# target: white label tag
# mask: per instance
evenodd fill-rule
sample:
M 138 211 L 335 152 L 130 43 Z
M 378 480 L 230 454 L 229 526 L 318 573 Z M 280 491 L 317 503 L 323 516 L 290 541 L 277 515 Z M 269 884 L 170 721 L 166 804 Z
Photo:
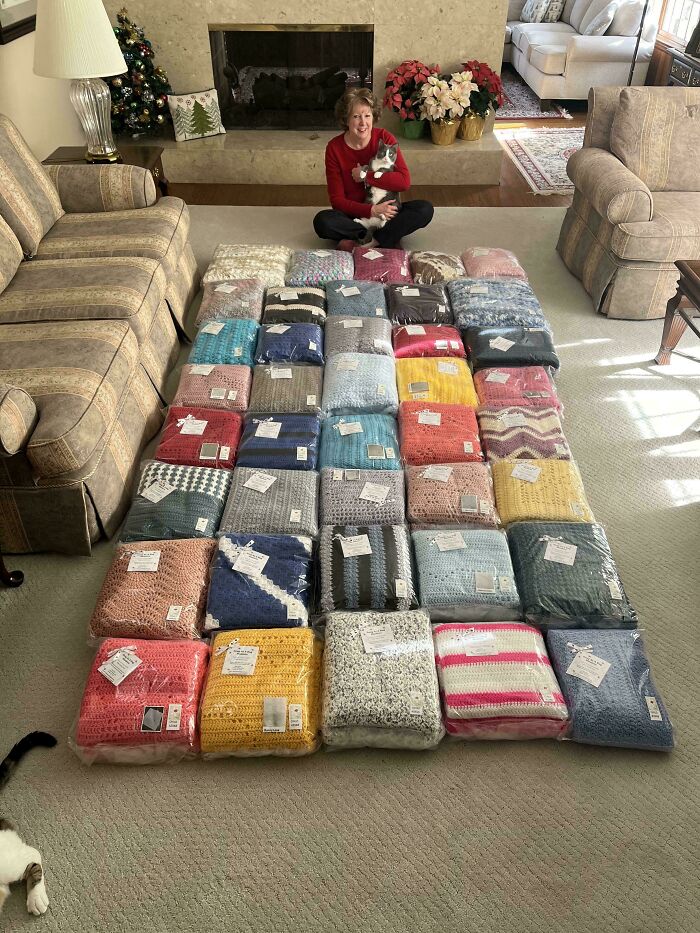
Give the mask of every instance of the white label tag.
M 227 399 L 233 401 L 237 400 L 238 390 L 229 390 L 227 394 Z
M 98 669 L 113 685 L 118 686 L 142 663 L 142 659 L 138 658 L 133 652 L 125 648 L 118 651 L 105 661 Z
M 361 423 L 357 422 L 353 422 L 349 423 L 340 423 L 338 426 L 339 433 L 343 436 L 352 434 L 363 433 L 363 428 Z
M 511 472 L 511 477 L 532 483 L 537 482 L 541 473 L 541 468 L 533 464 L 522 461 L 517 464 Z
M 168 610 L 166 617 L 166 621 L 170 621 L 179 622 L 183 608 L 183 607 L 178 605 L 171 605 Z
M 191 375 L 209 376 L 215 367 L 213 364 L 194 364 L 190 366 L 189 372 Z
M 342 481 L 343 479 L 343 470 L 341 469 L 334 469 L 333 472 L 333 480 L 336 481 Z
M 560 455 L 568 455 L 569 451 L 567 446 L 562 444 L 557 443 L 555 446 L 555 452 Z
M 242 573 L 249 576 L 257 576 L 261 574 L 269 559 L 269 556 L 251 549 L 243 548 L 241 552 L 232 566 L 232 570 Z
M 597 688 L 605 677 L 611 665 L 610 663 L 594 655 L 587 651 L 579 651 L 574 659 L 565 672 L 588 683 Z
M 465 654 L 469 656 L 484 656 L 494 654 L 494 636 L 492 632 L 480 631 L 469 631 L 464 643 Z
M 193 435 L 202 436 L 208 424 L 207 420 L 199 420 L 188 416 L 180 428 L 180 435 Z
M 359 329 L 363 328 L 363 322 L 361 318 L 357 318 L 355 319 L 347 320 L 343 321 L 343 329 Z
M 359 360 L 349 360 L 345 359 L 347 360 L 342 360 L 336 363 L 336 369 L 339 371 L 353 371 L 357 370 L 359 364 Z
M 308 344 L 309 350 L 313 351 L 317 351 L 318 348 L 316 342 L 312 341 L 309 341 Z
M 452 375 L 458 375 L 458 367 L 456 363 L 441 361 L 439 361 L 437 365 L 437 370 L 442 373 Z
M 289 523 L 300 523 L 301 521 L 302 514 L 300 509 L 292 509 L 290 512 Z
M 385 396 L 386 394 L 386 386 L 383 384 L 378 384 L 377 387 L 377 394 L 380 396 Z
M 297 446 L 296 451 L 296 455 L 297 461 L 301 461 L 306 462 L 308 459 L 308 448 L 305 446 Z
M 379 338 L 375 338 L 373 341 L 373 345 L 375 349 L 390 349 L 391 345 L 389 341 L 384 339 Z
M 350 297 L 360 295 L 360 289 L 354 286 L 342 286 L 340 290 L 344 297 Z
M 322 250 L 312 250 L 313 254 L 320 257 L 327 257 L 332 256 L 334 251 L 321 249 Z
M 414 336 L 425 335 L 426 333 L 425 327 L 421 325 L 405 325 L 405 330 L 406 334 Z
M 195 526 L 195 530 L 201 532 L 205 533 L 208 529 L 209 519 L 203 517 L 199 517 L 197 521 Z
M 575 501 L 570 501 L 569 505 L 574 515 L 582 519 L 585 515 L 585 511 L 583 506 L 579 502 Z
M 404 579 L 396 578 L 395 581 L 395 594 L 397 598 L 407 598 L 408 594 L 408 590 L 407 583 Z
M 244 484 L 244 488 L 249 488 L 262 493 L 266 492 L 276 481 L 277 478 L 268 474 L 261 472 L 255 472 Z
M 158 480 L 150 485 L 140 493 L 141 496 L 154 503 L 161 501 L 161 499 L 173 492 L 175 487 L 172 486 L 164 480 Z
M 464 453 L 470 453 L 470 454 L 474 452 L 474 447 L 473 442 L 466 441 L 464 442 L 463 443 L 463 447 Z
M 655 697 L 651 696 L 645 696 L 645 699 L 649 714 L 651 720 L 661 722 L 663 719 L 658 703 Z
M 215 287 L 214 291 L 226 294 L 230 294 L 236 291 L 236 287 L 226 284 L 221 284 Z
M 378 623 L 374 624 L 365 624 L 360 626 L 360 633 L 364 647 L 365 653 L 380 653 L 388 647 L 394 646 L 395 642 L 393 631 L 389 623 Z
M 278 439 L 282 424 L 279 422 L 266 421 L 259 424 L 256 429 L 255 436 L 265 438 Z
M 471 286 L 469 290 L 471 294 L 488 294 L 488 286 Z
M 441 413 L 437 412 L 424 411 L 419 413 L 418 418 L 418 424 L 437 426 L 441 426 Z
M 166 731 L 177 731 L 180 729 L 182 714 L 182 703 L 173 703 L 168 705 L 168 708 L 166 724 Z
M 385 455 L 386 459 L 395 459 L 395 452 L 393 447 L 385 447 Z
M 403 286 L 401 290 L 403 296 L 408 297 L 420 297 L 420 289 L 406 286 Z
M 293 376 L 291 368 L 270 368 L 270 375 L 272 379 L 292 379 Z
M 365 534 L 346 537 L 340 537 L 340 542 L 344 558 L 356 557 L 366 555 L 371 555 L 372 551 L 368 536 Z
M 133 553 L 130 559 L 127 569 L 128 572 L 141 571 L 153 572 L 158 571 L 161 552 L 158 550 L 145 550 Z
M 554 562 L 571 566 L 574 564 L 578 546 L 557 540 L 550 540 L 547 544 L 543 557 L 543 559 Z
M 512 589 L 512 582 L 510 578 L 506 576 L 499 576 L 499 589 L 503 592 L 510 592 Z
M 317 396 L 314 394 L 309 394 L 306 398 L 306 406 L 316 406 L 317 402 Z
M 497 371 L 491 371 L 485 379 L 486 382 L 497 383 L 503 384 L 507 383 L 510 377 L 510 374 Z
M 443 339 L 437 340 L 437 338 L 434 342 L 435 349 L 449 349 L 449 344 L 448 340 L 441 340 Z
M 494 573 L 481 571 L 475 571 L 475 588 L 477 593 L 495 594 L 496 590 Z
M 423 478 L 437 481 L 445 483 L 449 481 L 453 472 L 453 467 L 449 466 L 436 466 L 434 465 L 429 467 L 421 474 Z
M 269 333 L 278 334 L 282 334 L 290 329 L 290 325 L 284 324 L 277 324 L 266 327 L 266 331 Z
M 466 544 L 461 534 L 458 530 L 453 532 L 443 532 L 436 535 L 435 542 L 439 550 L 443 552 L 455 550 L 466 549 Z
M 302 704 L 289 704 L 288 708 L 289 730 L 292 731 L 301 731 L 303 728 L 303 723 Z
M 283 733 L 286 731 L 287 709 L 287 697 L 263 697 L 263 732 L 270 733 Z
M 294 301 L 298 300 L 299 296 L 297 291 L 291 290 L 282 290 L 279 294 L 280 300 L 285 301 Z
M 508 350 L 515 345 L 515 342 L 504 337 L 500 336 L 489 341 L 489 346 L 494 349 L 504 352 Z
M 390 490 L 390 487 L 377 484 L 370 482 L 366 482 L 358 498 L 380 504 L 384 503 Z
M 386 456 L 385 448 L 379 444 L 367 444 L 367 455 L 368 459 L 373 459 L 384 460 Z
M 527 424 L 525 414 L 518 412 L 513 412 L 509 413 L 499 414 L 498 419 L 504 427 L 508 428 L 516 426 L 522 426 Z
M 220 461 L 227 461 L 230 457 L 230 446 L 222 446 L 220 449 Z
M 379 317 L 383 317 L 384 316 L 384 312 L 382 308 L 376 306 L 375 311 L 375 316 Z
M 210 399 L 215 400 L 225 400 L 226 396 L 226 387 L 215 387 L 210 389 Z
M 607 583 L 609 590 L 611 598 L 615 600 L 623 600 L 623 595 L 621 589 L 617 581 L 613 580 L 608 580 Z
M 375 260 L 379 258 L 383 258 L 383 253 L 373 249 L 365 253 L 364 254 L 364 258 L 371 260 Z
M 471 253 L 473 257 L 484 256 L 489 255 L 490 250 L 487 248 L 472 248 Z
M 414 716 L 420 716 L 423 714 L 424 704 L 423 698 L 420 691 L 414 690 L 409 693 L 409 715 Z
M 345 481 L 350 482 L 358 482 L 360 478 L 360 471 L 357 469 L 346 469 L 344 472 Z
M 554 703 L 555 699 L 554 694 L 551 688 L 543 688 L 538 691 L 544 703 Z
M 259 646 L 245 646 L 232 642 L 226 652 L 222 668 L 222 675 L 232 675 L 251 676 L 254 674 L 259 652 Z
M 211 323 L 207 324 L 203 327 L 201 332 L 204 333 L 214 335 L 218 335 L 224 327 L 224 323 L 218 322 L 220 323 Z
M 489 515 L 492 510 L 492 503 L 488 500 L 480 499 L 479 504 L 479 510 L 481 514 L 485 515 Z

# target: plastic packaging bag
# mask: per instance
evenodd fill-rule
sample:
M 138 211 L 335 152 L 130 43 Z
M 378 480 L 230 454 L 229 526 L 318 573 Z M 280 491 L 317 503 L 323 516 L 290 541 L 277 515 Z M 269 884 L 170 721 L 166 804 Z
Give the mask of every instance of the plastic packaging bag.
M 484 449 L 489 460 L 514 459 L 571 459 L 571 452 L 563 432 L 558 412 L 555 408 L 534 408 L 519 406 L 501 408 L 482 407 L 478 411 L 479 428 Z
M 105 578 L 90 622 L 89 633 L 92 638 L 107 637 L 153 639 L 197 639 L 202 631 L 209 567 L 215 548 L 213 539 L 182 539 L 117 545 L 112 563 Z
M 463 278 L 466 274 L 464 267 L 459 256 L 435 251 L 424 250 L 411 252 L 410 264 L 414 282 L 421 284 L 430 284 L 443 283 L 456 278 Z
M 318 324 L 273 324 L 263 326 L 259 329 L 255 360 L 258 364 L 281 363 L 285 362 L 324 365 L 324 351 L 323 330 Z
M 537 630 L 523 624 L 506 622 L 469 625 L 454 623 L 439 624 L 433 627 L 437 667 L 444 707 L 447 732 L 456 737 L 466 739 L 523 739 L 554 738 L 560 736 L 567 726 L 568 710 L 551 666 L 542 636 Z
M 456 323 L 460 330 L 475 327 L 531 326 L 550 329 L 536 295 L 528 283 L 518 279 L 483 279 L 467 278 L 450 281 L 446 286 Z
M 328 417 L 322 422 L 320 456 L 319 461 L 321 468 L 328 467 L 348 469 L 392 470 L 400 470 L 399 447 L 395 419 L 389 415 L 379 414 L 358 414 Z
M 287 470 L 316 470 L 321 427 L 319 418 L 313 415 L 283 414 L 257 417 L 251 414 L 247 417 L 237 456 L 237 466 L 262 469 L 273 468 Z
M 527 274 L 519 262 L 515 254 L 508 250 L 500 248 L 470 247 L 462 253 L 461 258 L 468 278 L 512 278 L 528 280 Z
M 408 358 L 396 360 L 396 369 L 398 392 L 400 401 L 421 401 L 456 405 L 477 406 L 478 400 L 471 374 L 464 359 L 433 357 L 416 359 Z
M 555 350 L 550 333 L 545 328 L 516 326 L 510 327 L 469 328 L 466 332 L 465 339 L 473 371 L 502 366 L 508 367 L 525 366 L 543 366 L 555 371 L 559 368 L 560 362 Z
M 384 286 L 378 282 L 370 282 L 351 279 L 340 279 L 326 283 L 327 310 L 328 316 L 341 316 L 383 318 L 387 318 L 387 310 Z
M 172 402 L 172 406 L 200 406 L 204 408 L 243 412 L 247 411 L 252 379 L 251 367 L 241 365 L 215 364 L 198 365 L 194 364 L 186 364 L 182 369 L 179 384 Z
M 527 366 L 525 367 L 505 367 L 482 369 L 474 374 L 474 382 L 480 405 L 495 408 L 504 408 L 513 406 L 554 408 L 561 412 L 562 407 L 555 388 L 546 370 L 540 366 Z
M 296 287 L 268 288 L 266 296 L 262 320 L 264 324 L 314 323 L 320 325 L 324 323 L 326 315 L 325 291 L 323 287 L 294 286 Z
M 444 734 L 439 699 L 439 693 L 429 616 L 422 610 L 388 613 L 368 612 L 358 613 L 336 612 L 329 616 L 326 623 L 323 683 L 323 740 L 329 748 L 371 747 L 422 750 L 437 747 Z
M 258 327 L 254 320 L 235 319 L 237 320 L 211 321 L 201 326 L 196 337 L 188 360 L 188 364 L 233 364 L 253 366 Z
M 327 612 L 339 609 L 366 610 L 370 609 L 403 610 L 418 604 L 413 579 L 410 543 L 405 526 L 331 526 L 325 525 L 321 531 L 319 550 L 321 581 L 320 611 Z
M 304 626 L 308 624 L 310 595 L 312 576 L 312 540 L 307 536 L 247 534 L 224 534 L 219 537 L 210 573 L 210 582 L 204 624 L 205 631 L 257 628 L 280 628 Z
M 393 358 L 394 354 L 392 347 L 390 322 L 384 318 L 364 318 L 344 316 L 328 316 L 325 327 L 326 349 L 327 358 L 340 353 L 377 354 Z
M 319 366 L 307 366 L 299 364 L 257 365 L 254 370 L 250 399 L 249 410 L 258 414 L 301 413 L 311 414 L 320 412 L 323 381 L 323 368 Z
M 255 629 L 217 634 L 213 640 L 211 662 L 201 705 L 201 746 L 203 757 L 280 755 L 297 756 L 314 752 L 320 745 L 320 701 L 321 645 L 310 628 L 293 628 L 268 630 Z
M 437 529 L 414 531 L 412 536 L 416 560 L 420 602 L 434 620 L 509 620 L 521 618 L 522 613 L 505 534 L 497 530 L 470 528 L 463 528 L 453 531 Z
M 209 657 L 209 647 L 201 641 L 167 641 L 106 638 L 100 645 L 88 676 L 74 733 L 68 743 L 84 764 L 99 762 L 126 764 L 172 763 L 196 755 L 199 749 L 197 722 L 197 711 Z
M 627 598 L 603 528 L 597 524 L 561 522 L 521 522 L 510 526 L 508 533 L 513 562 L 526 620 L 540 628 L 634 628 L 637 624 L 637 615 Z
M 340 353 L 335 355 L 327 362 L 324 377 L 322 408 L 326 414 L 351 414 L 356 412 L 396 414 L 398 406 L 395 365 L 392 357 L 357 353 Z
M 408 517 L 411 524 L 463 525 L 470 524 L 494 528 L 500 524 L 495 505 L 492 481 L 488 465 L 481 462 L 421 466 L 406 466 L 406 478 L 408 505 Z
M 595 520 L 586 498 L 581 476 L 575 463 L 570 460 L 498 460 L 491 463 L 497 509 L 504 525 L 522 521 L 590 522 Z
M 570 713 L 571 727 L 564 737 L 585 744 L 668 751 L 674 747 L 673 727 L 667 711 L 654 683 L 640 631 L 602 630 L 561 630 L 547 632 L 547 643 L 551 659 Z
M 202 407 L 182 407 L 173 405 L 169 408 L 155 455 L 156 460 L 167 463 L 196 466 L 201 465 L 219 468 L 232 469 L 236 458 L 236 453 L 242 429 L 242 418 L 240 413 Z
M 355 469 L 348 470 L 327 468 L 321 471 L 320 513 L 322 525 L 404 525 L 405 519 L 404 474 L 400 471 Z
M 233 476 L 232 471 L 205 467 L 177 466 L 148 460 L 144 466 L 137 492 L 125 520 L 120 537 L 120 542 L 161 540 L 180 538 L 212 538 L 218 528 Z
M 318 474 L 313 471 L 285 470 L 269 468 L 262 470 L 239 467 L 234 471 L 230 494 L 220 524 L 220 532 L 299 535 L 314 537 L 318 532 L 317 508 L 318 488 Z
M 203 277 L 203 284 L 213 281 L 219 282 L 231 279 L 259 279 L 267 287 L 284 286 L 287 269 L 293 250 L 283 245 L 218 244 L 212 260 Z
M 416 324 L 394 326 L 393 331 L 394 353 L 397 359 L 408 357 L 453 357 L 466 358 L 466 353 L 459 332 L 454 328 L 448 325 Z
M 407 252 L 401 249 L 387 249 L 380 247 L 364 247 L 357 247 L 353 250 L 354 268 L 354 280 L 374 281 L 385 284 L 396 283 L 408 283 L 412 282 L 409 263 L 409 256 Z
M 240 318 L 249 319 L 259 322 L 261 318 L 264 298 L 264 283 L 258 279 L 241 279 L 243 280 L 209 281 L 204 284 L 202 301 L 195 322 L 196 328 L 210 321 Z
M 393 324 L 401 325 L 440 324 L 450 324 L 454 321 L 448 298 L 444 288 L 441 284 L 425 285 L 389 285 L 387 292 L 389 316 Z
M 401 442 L 401 456 L 406 463 L 416 465 L 478 461 L 483 460 L 475 410 L 469 406 L 418 402 L 401 402 L 399 409 L 399 423 Z
M 286 286 L 318 286 L 334 280 L 343 279 L 353 279 L 354 265 L 352 254 L 341 250 L 320 249 L 300 250 L 294 252 L 286 279 Z

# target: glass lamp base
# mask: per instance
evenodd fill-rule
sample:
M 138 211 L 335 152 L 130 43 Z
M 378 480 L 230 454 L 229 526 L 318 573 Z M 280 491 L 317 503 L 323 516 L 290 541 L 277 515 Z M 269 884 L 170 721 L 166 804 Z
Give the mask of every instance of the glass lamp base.
M 100 78 L 82 78 L 72 80 L 69 95 L 72 103 L 78 115 L 86 135 L 87 145 L 86 162 L 119 162 L 120 157 L 112 136 L 110 115 L 111 111 L 111 99 L 108 85 Z

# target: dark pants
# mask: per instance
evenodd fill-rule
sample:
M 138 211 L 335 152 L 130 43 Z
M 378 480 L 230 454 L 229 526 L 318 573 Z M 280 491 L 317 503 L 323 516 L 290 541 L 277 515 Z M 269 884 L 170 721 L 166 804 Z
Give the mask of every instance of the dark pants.
M 397 215 L 381 228 L 372 230 L 372 235 L 382 247 L 389 249 L 397 247 L 401 239 L 418 229 L 427 226 L 433 217 L 434 209 L 430 202 L 423 200 L 413 200 L 402 204 Z M 314 219 L 314 229 L 319 238 L 337 241 L 342 239 L 363 240 L 368 232 L 365 227 L 357 223 L 349 216 L 339 211 L 329 209 L 319 212 Z

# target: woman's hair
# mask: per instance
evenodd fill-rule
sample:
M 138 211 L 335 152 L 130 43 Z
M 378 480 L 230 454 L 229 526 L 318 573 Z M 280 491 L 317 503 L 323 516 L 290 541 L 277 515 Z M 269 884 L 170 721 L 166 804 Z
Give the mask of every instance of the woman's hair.
M 359 104 L 365 105 L 371 109 L 374 122 L 378 122 L 381 112 L 380 104 L 372 92 L 369 88 L 359 87 L 361 88 L 348 88 L 345 92 L 338 100 L 335 106 L 335 115 L 340 125 L 344 129 L 348 129 L 350 116 L 354 107 Z

